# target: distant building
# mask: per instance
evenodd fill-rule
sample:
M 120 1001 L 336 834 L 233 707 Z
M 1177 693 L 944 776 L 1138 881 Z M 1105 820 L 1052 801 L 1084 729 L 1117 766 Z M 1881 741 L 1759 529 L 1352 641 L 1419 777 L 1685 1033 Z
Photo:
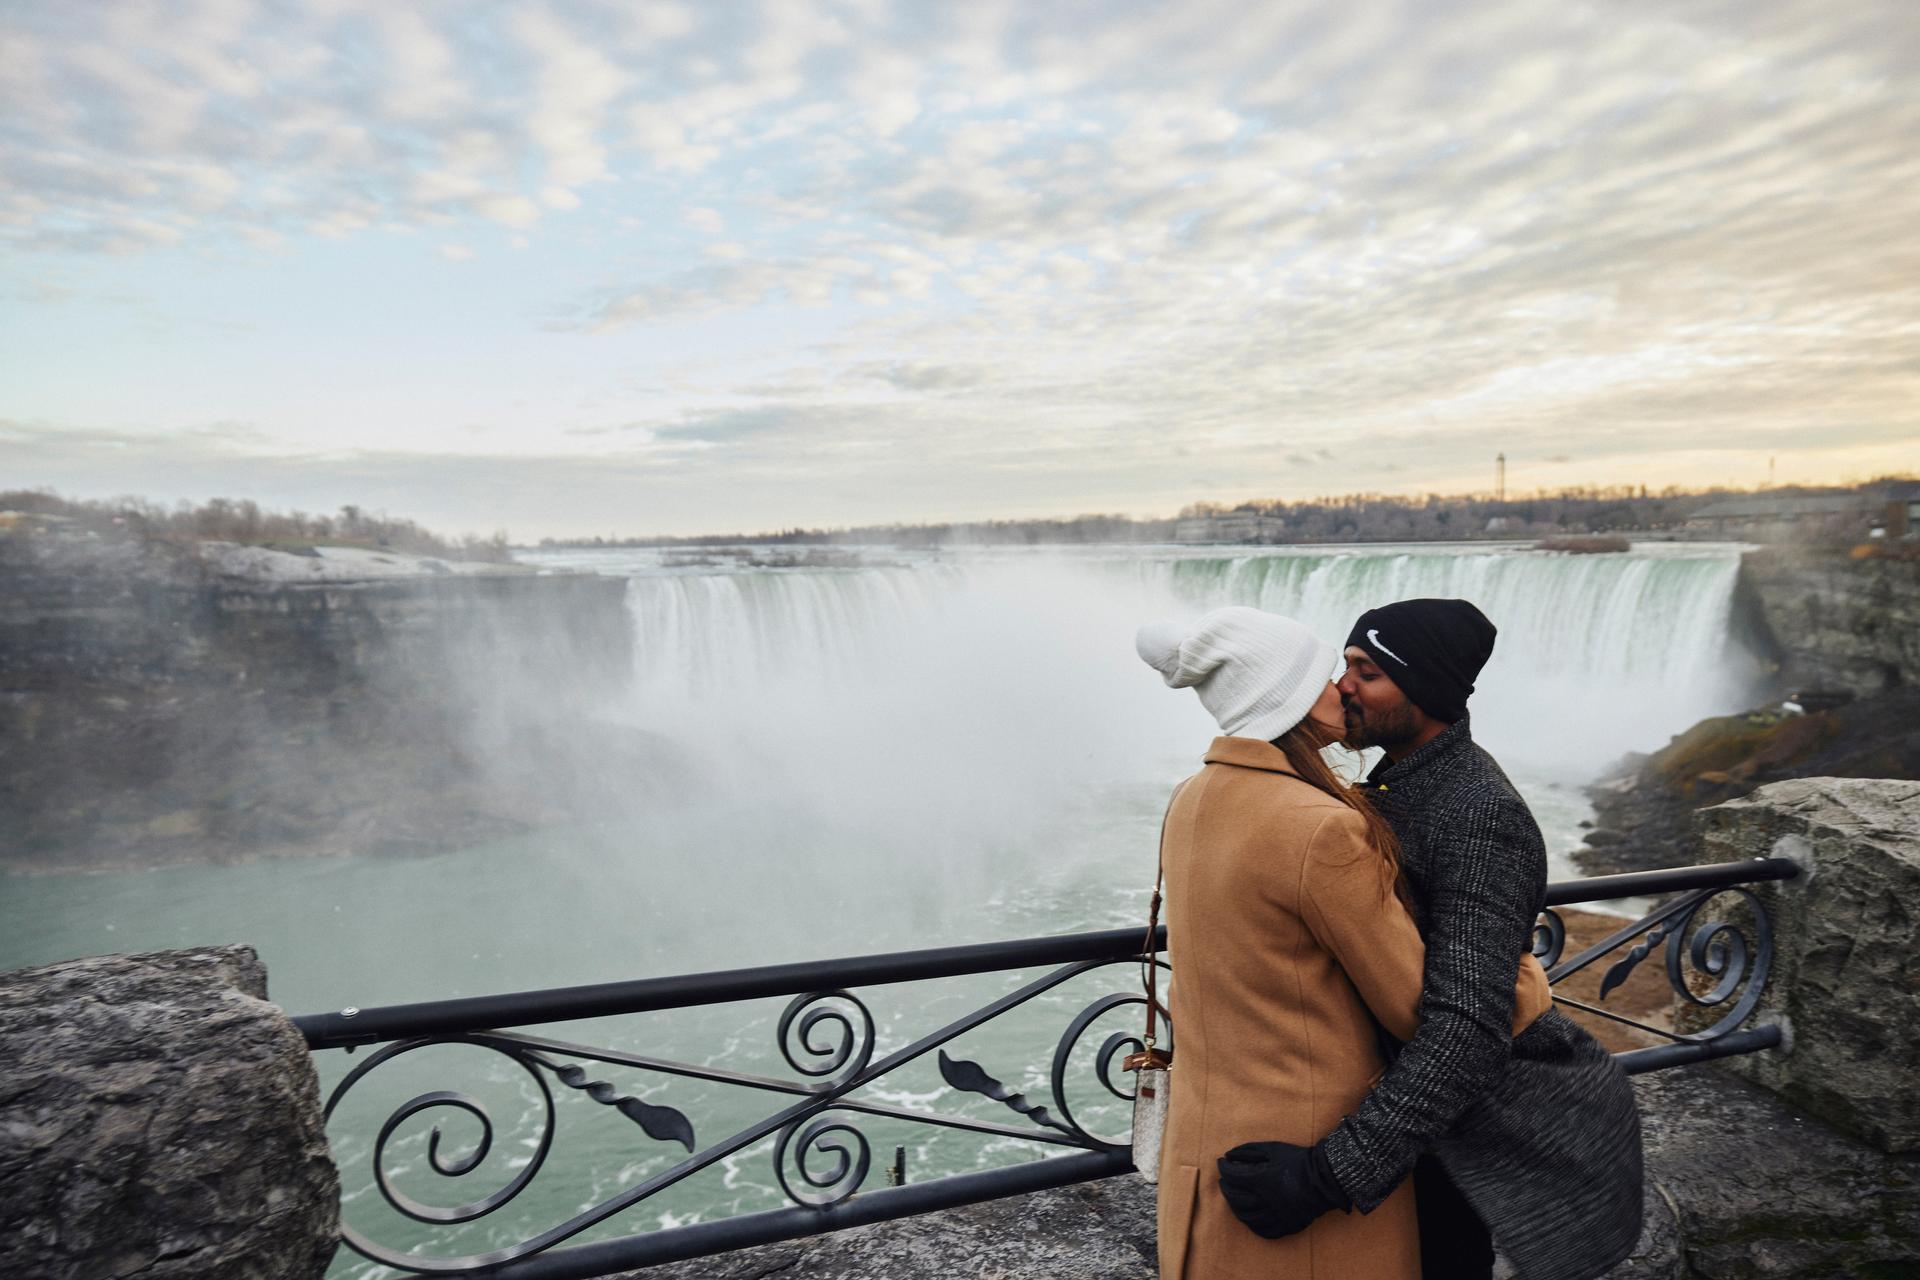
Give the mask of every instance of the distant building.
M 1175 525 L 1175 541 L 1185 544 L 1272 544 L 1286 541 L 1286 522 L 1282 518 L 1247 512 L 1232 512 L 1221 514 L 1179 519 Z
M 80 531 L 78 522 L 70 517 L 47 513 L 0 510 L 0 532 L 24 531 L 31 533 L 67 533 Z
M 1883 488 L 1829 496 L 1778 496 L 1760 495 L 1717 501 L 1690 515 L 1686 527 L 1695 533 L 1757 541 L 1768 541 L 1813 535 L 1866 537 L 1875 529 L 1885 529 L 1885 536 L 1899 537 L 1920 522 L 1920 484 L 1899 484 Z
M 1906 482 L 1890 486 L 1886 492 L 1883 519 L 1884 536 L 1890 539 L 1920 539 L 1920 482 Z

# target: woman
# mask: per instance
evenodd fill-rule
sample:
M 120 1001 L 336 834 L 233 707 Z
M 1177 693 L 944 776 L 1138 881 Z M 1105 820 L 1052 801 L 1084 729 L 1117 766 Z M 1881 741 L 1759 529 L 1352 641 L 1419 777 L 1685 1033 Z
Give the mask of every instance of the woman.
M 1139 631 L 1137 651 L 1173 687 L 1193 687 L 1226 736 L 1215 738 L 1202 771 L 1182 784 L 1168 810 L 1161 852 L 1173 986 L 1168 1005 L 1179 1032 L 1159 1177 L 1159 1255 L 1162 1280 L 1234 1280 L 1238 1277 L 1389 1280 L 1420 1275 L 1420 1250 L 1412 1187 L 1405 1183 L 1369 1214 L 1327 1213 L 1297 1233 L 1269 1239 L 1246 1226 L 1221 1191 L 1220 1160 L 1243 1158 L 1244 1144 L 1278 1142 L 1309 1148 L 1356 1108 L 1384 1067 L 1374 1023 L 1404 1041 L 1416 1030 L 1425 949 L 1397 888 L 1392 832 L 1332 770 L 1320 752 L 1344 733 L 1334 648 L 1291 619 L 1245 607 L 1210 612 L 1190 627 L 1160 622 Z M 1551 1004 L 1544 973 L 1532 956 L 1519 957 L 1514 1032 L 1524 1028 Z

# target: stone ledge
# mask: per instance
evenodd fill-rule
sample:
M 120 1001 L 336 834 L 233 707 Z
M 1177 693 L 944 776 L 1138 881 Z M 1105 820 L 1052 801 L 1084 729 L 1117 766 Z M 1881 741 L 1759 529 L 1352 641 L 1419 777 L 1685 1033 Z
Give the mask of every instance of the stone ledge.
M 1810 1280 L 1852 1280 L 1920 1274 L 1920 1157 L 1885 1155 L 1791 1109 L 1771 1094 L 1715 1070 L 1696 1066 L 1636 1078 L 1647 1156 L 1646 1225 L 1633 1257 L 1608 1273 L 1606 1280 L 1755 1280 L 1788 1276 Z M 1154 1280 L 1154 1187 L 1134 1177 L 1121 1177 L 626 1274 L 625 1280 L 1113 1280 Z

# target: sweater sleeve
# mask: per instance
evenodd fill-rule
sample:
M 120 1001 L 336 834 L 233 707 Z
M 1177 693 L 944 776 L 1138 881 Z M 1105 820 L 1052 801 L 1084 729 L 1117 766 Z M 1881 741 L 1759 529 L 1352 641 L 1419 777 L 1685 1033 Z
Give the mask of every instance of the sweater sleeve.
M 1544 843 L 1530 813 L 1514 798 L 1498 796 L 1465 807 L 1454 819 L 1461 838 L 1449 844 L 1428 877 L 1426 956 L 1419 1030 L 1360 1106 L 1324 1140 L 1326 1155 L 1342 1187 L 1360 1210 L 1371 1211 L 1410 1173 L 1420 1154 L 1451 1126 L 1464 1109 L 1495 1086 L 1509 1056 L 1516 1012 L 1515 962 L 1528 952 L 1545 870 Z

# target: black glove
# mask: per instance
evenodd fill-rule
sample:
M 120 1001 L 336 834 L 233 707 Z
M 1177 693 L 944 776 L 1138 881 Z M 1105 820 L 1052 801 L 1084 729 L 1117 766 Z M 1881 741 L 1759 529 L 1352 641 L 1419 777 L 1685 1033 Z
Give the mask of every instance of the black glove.
M 1329 1210 L 1351 1211 L 1351 1200 L 1341 1188 L 1321 1147 L 1304 1148 L 1281 1142 L 1246 1143 L 1229 1150 L 1218 1162 L 1221 1190 L 1237 1218 L 1262 1238 L 1276 1239 L 1299 1232 Z

